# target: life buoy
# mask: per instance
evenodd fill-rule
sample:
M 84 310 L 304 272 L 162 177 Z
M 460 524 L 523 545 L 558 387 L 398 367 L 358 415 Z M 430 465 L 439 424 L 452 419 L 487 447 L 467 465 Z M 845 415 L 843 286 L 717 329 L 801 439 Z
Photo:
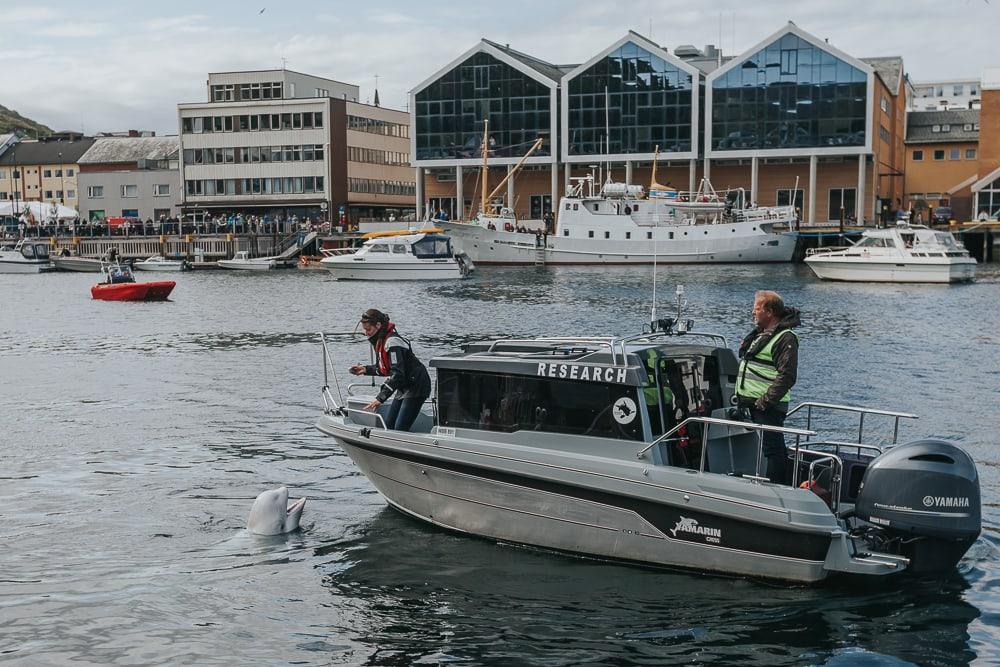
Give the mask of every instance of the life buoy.
M 820 485 L 814 480 L 808 480 L 803 482 L 799 486 L 800 489 L 810 490 L 828 505 L 831 505 L 831 492 Z
M 307 257 L 303 255 L 301 257 L 300 255 L 299 263 L 304 266 L 308 265 L 309 261 Z

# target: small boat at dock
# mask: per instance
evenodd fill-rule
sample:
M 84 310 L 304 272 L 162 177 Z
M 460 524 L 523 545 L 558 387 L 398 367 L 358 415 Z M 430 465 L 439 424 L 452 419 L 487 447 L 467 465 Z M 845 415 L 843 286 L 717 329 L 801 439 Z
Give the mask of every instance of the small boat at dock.
M 0 244 L 0 273 L 38 273 L 52 270 L 49 253 L 49 244 L 42 241 L 33 241 L 29 239 L 22 239 L 14 243 L 8 243 Z
M 79 272 L 100 273 L 104 264 L 101 259 L 93 259 L 71 254 L 69 250 L 64 248 L 59 254 L 51 257 L 51 263 L 55 270 L 62 271 Z
M 133 263 L 133 268 L 137 270 L 147 271 L 172 272 L 188 270 L 190 268 L 185 260 L 173 260 L 165 258 L 159 255 L 156 255 L 139 262 Z
M 275 257 L 250 257 L 249 251 L 238 251 L 232 259 L 219 260 L 217 264 L 220 268 L 236 270 L 255 271 L 265 271 L 272 270 L 278 267 L 280 259 Z
M 857 282 L 934 283 L 966 282 L 974 279 L 977 262 L 962 245 L 957 242 L 951 233 L 903 223 L 893 228 L 866 230 L 858 242 L 847 248 L 811 249 L 804 261 L 816 276 L 824 280 Z
M 467 277 L 474 267 L 468 257 L 454 251 L 449 237 L 442 234 L 440 229 L 431 228 L 418 230 L 381 232 L 374 232 L 365 235 L 366 240 L 360 248 L 352 252 L 325 251 L 327 255 L 319 264 L 339 280 L 438 280 L 459 279 Z

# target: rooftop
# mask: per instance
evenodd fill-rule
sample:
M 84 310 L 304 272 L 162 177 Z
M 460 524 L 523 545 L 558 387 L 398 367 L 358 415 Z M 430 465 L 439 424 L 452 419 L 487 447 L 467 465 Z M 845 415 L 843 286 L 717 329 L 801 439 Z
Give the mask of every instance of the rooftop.
M 979 142 L 979 132 L 977 128 L 980 120 L 980 110 L 955 109 L 939 111 L 916 111 L 907 113 L 907 122 L 906 143 L 936 143 Z M 936 125 L 939 129 L 936 133 L 933 129 Z M 944 131 L 946 125 L 949 129 Z M 965 129 L 968 125 L 971 129 Z
M 902 58 L 898 56 L 891 56 L 889 57 L 882 57 L 860 58 L 861 61 L 871 66 L 889 89 L 890 94 L 895 96 L 899 89 L 904 72 L 904 66 Z
M 52 165 L 77 163 L 81 156 L 94 144 L 94 138 L 55 139 L 50 137 L 38 140 L 23 140 L 15 144 L 0 157 L 0 165 Z
M 93 144 L 79 160 L 79 164 L 112 163 L 133 163 L 139 160 L 161 160 L 170 158 L 178 153 L 180 147 L 179 136 L 164 136 L 162 137 L 105 137 L 94 140 Z

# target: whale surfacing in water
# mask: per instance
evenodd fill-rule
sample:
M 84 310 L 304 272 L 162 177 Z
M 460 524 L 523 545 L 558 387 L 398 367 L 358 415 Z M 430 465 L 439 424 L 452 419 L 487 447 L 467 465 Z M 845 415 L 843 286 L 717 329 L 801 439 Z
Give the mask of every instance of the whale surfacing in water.
M 254 501 L 247 524 L 247 528 L 250 533 L 261 535 L 277 535 L 293 531 L 299 528 L 300 519 L 306 500 L 302 497 L 289 505 L 289 494 L 286 486 L 262 492 Z

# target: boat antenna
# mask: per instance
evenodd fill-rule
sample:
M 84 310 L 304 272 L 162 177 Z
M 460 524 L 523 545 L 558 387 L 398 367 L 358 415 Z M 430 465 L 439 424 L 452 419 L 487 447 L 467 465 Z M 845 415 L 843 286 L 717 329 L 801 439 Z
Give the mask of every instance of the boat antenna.
M 654 228 L 653 237 L 653 258 L 652 287 L 652 298 L 650 322 L 650 332 L 655 333 L 657 325 L 656 308 L 657 265 L 657 245 L 659 222 L 659 211 L 654 200 L 653 204 L 654 208 L 653 219 Z

